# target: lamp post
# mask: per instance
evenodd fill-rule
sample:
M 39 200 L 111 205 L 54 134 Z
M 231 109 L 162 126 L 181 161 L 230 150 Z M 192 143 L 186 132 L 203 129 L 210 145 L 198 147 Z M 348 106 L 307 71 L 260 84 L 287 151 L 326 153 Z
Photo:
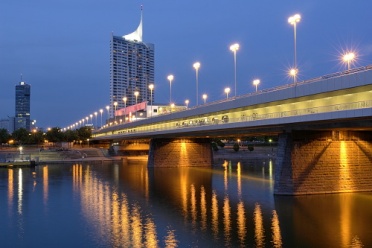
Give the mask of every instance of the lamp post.
M 152 97 L 152 93 L 154 88 L 154 84 L 150 84 L 149 86 L 150 92 L 150 100 L 151 106 L 150 104 L 151 108 L 151 118 L 152 116 L 152 111 L 153 113 L 152 108 L 152 103 L 153 105 Z
M 85 125 L 84 124 L 85 120 L 83 117 L 82 122 L 84 127 Z
M 124 122 L 126 122 L 126 109 L 127 97 L 123 97 L 124 105 Z
M 234 56 L 234 76 L 235 92 L 235 97 L 237 93 L 237 88 L 236 69 L 237 65 L 235 64 L 237 64 L 236 59 L 236 53 L 238 49 L 239 51 L 239 45 L 240 44 L 236 43 L 230 46 L 230 50 L 233 52 Z
M 170 86 L 170 104 L 172 102 L 171 97 L 171 85 L 174 78 L 175 77 L 171 74 L 172 75 L 168 75 L 167 79 L 169 80 Z
M 107 120 L 109 120 L 110 119 L 109 112 L 110 107 L 108 106 L 106 106 L 107 114 Z
M 102 129 L 102 117 L 103 109 L 100 109 L 99 111 L 101 115 L 101 122 L 100 126 Z
M 343 61 L 347 63 L 347 69 L 350 70 L 350 66 L 351 62 L 355 59 L 355 53 L 351 52 L 348 53 L 343 55 Z
M 257 93 L 258 87 L 259 83 L 260 85 L 260 80 L 259 79 L 255 79 L 254 81 L 253 79 L 253 85 L 255 86 L 256 90 Z
M 188 108 L 189 100 L 187 99 L 185 100 L 186 108 Z
M 85 117 L 86 121 L 87 125 L 88 123 L 89 117 Z
M 204 101 L 204 104 L 206 104 L 207 94 L 203 94 L 202 97 Z
M 94 113 L 96 121 L 95 124 L 95 128 L 97 128 L 97 114 L 99 113 L 95 112 Z
M 301 18 L 302 17 L 298 14 L 296 14 L 288 18 L 288 23 L 290 23 L 294 28 L 294 69 L 298 70 L 297 69 L 297 60 L 296 43 L 296 31 L 297 23 L 300 22 Z M 296 80 L 295 76 L 294 79 L 295 80 Z
M 135 117 L 137 120 L 137 103 L 139 92 L 137 91 L 134 92 L 135 98 L 136 106 L 135 109 L 136 107 Z
M 230 91 L 230 89 L 228 86 L 227 89 L 226 87 L 224 91 L 226 94 L 227 99 L 228 99 L 228 95 Z
M 92 122 L 93 115 L 91 114 L 89 116 L 91 121 L 92 127 L 93 125 L 93 120 Z
M 118 104 L 115 100 L 114 105 L 114 122 L 116 125 L 116 109 Z
M 196 72 L 196 105 L 198 105 L 198 72 L 201 64 L 199 62 L 195 62 L 193 65 L 194 68 Z

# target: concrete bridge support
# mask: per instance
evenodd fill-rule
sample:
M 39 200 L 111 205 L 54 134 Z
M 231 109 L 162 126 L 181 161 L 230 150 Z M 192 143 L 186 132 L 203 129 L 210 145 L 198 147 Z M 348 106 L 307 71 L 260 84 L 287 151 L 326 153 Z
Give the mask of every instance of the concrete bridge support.
M 150 142 L 150 147 L 148 159 L 148 167 L 187 167 L 185 166 L 193 167 L 191 166 L 200 167 L 211 167 L 213 160 L 213 155 L 211 147 L 211 143 L 210 139 L 152 139 Z
M 294 132 L 280 134 L 275 172 L 275 178 L 274 193 L 280 195 L 293 195 L 346 192 L 368 191 L 372 191 L 372 132 L 356 131 L 292 131 Z

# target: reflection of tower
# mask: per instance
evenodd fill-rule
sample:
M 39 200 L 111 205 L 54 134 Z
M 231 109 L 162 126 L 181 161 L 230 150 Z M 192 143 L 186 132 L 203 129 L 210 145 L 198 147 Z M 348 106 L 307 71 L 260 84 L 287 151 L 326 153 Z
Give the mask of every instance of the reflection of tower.
M 20 82 L 19 85 L 16 85 L 15 104 L 15 130 L 22 128 L 24 128 L 29 131 L 30 131 L 30 100 L 31 86 L 27 84 L 24 82 Z
M 118 102 L 117 109 L 125 108 L 123 98 L 126 97 L 126 106 L 134 105 L 136 102 L 135 91 L 139 91 L 138 98 L 138 102 L 150 101 L 154 102 L 154 94 L 151 94 L 148 86 L 154 82 L 154 45 L 142 42 L 142 6 L 141 9 L 141 18 L 139 26 L 134 32 L 124 36 L 111 36 L 110 67 L 110 105 L 113 106 L 114 102 Z M 110 115 L 113 116 L 113 108 L 110 108 Z

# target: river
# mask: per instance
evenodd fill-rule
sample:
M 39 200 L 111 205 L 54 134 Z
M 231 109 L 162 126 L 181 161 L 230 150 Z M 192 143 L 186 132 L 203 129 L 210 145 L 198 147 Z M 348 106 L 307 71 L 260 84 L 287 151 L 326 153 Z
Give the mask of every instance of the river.
M 236 161 L 225 161 L 215 165 L 211 168 L 147 168 L 145 161 L 138 160 L 122 163 L 89 163 L 41 165 L 33 169 L 0 169 L 0 247 L 372 247 L 372 193 L 353 193 L 299 196 L 274 196 L 273 191 L 275 170 L 273 160 L 263 159 Z

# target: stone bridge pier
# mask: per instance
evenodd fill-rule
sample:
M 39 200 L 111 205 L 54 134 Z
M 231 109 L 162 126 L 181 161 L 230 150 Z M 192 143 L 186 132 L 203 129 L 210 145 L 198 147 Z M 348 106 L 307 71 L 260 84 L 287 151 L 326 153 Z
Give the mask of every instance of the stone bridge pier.
M 166 139 L 159 138 L 155 139 L 151 139 L 149 152 L 148 159 L 148 167 L 193 167 L 191 166 L 200 167 L 211 167 L 213 162 L 213 155 L 211 147 L 211 140 L 206 138 L 183 139 L 179 138 L 175 139 Z
M 372 132 L 368 131 L 346 131 L 294 131 L 280 134 L 275 171 L 275 175 L 274 194 L 281 195 L 295 195 L 366 191 L 372 191 Z

